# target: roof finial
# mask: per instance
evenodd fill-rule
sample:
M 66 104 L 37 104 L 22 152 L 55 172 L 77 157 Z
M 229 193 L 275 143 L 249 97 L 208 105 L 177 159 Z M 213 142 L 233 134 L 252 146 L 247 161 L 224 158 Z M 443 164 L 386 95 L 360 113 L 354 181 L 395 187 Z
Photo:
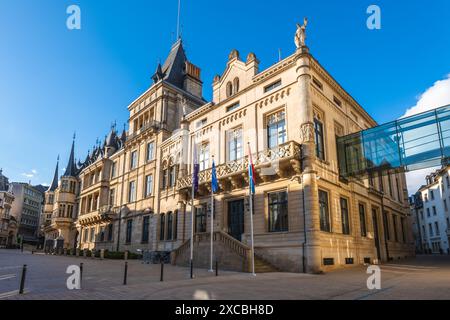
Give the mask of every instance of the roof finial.
M 76 132 L 75 130 L 73 137 L 74 142 L 76 138 Z

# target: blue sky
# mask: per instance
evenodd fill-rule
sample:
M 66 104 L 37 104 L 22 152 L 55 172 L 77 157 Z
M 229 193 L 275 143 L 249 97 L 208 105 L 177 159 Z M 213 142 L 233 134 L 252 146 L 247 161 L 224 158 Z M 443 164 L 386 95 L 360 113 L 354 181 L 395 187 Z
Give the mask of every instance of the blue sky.
M 12 181 L 31 181 L 35 184 L 51 182 L 57 154 L 61 154 L 61 168 L 66 165 L 73 132 L 77 133 L 76 156 L 83 159 L 97 138 L 103 139 L 114 120 L 121 128 L 128 116 L 127 105 L 151 85 L 150 78 L 159 59 L 164 60 L 175 37 L 176 26 L 177 0 L 158 1 L 144 0 L 121 1 L 117 0 L 45 0 L 0 0 L 0 167 Z M 244 58 L 252 50 L 261 61 L 261 67 L 266 68 L 277 61 L 279 48 L 284 58 L 293 52 L 295 25 L 307 15 L 310 21 L 307 41 L 312 53 L 358 102 L 380 123 L 395 119 L 405 114 L 406 110 L 416 105 L 420 95 L 450 73 L 450 23 L 450 2 L 446 0 L 422 1 L 384 1 L 372 0 L 322 1 L 318 2 L 280 0 L 276 2 L 226 0 L 228 1 L 184 0 L 182 4 L 182 19 L 183 38 L 189 59 L 202 68 L 205 98 L 210 100 L 213 75 L 222 73 L 230 50 L 236 47 Z M 371 4 L 378 4 L 382 11 L 382 29 L 374 32 L 366 28 L 366 9 Z M 73 4 L 79 5 L 82 13 L 82 30 L 69 31 L 66 27 L 66 8 Z

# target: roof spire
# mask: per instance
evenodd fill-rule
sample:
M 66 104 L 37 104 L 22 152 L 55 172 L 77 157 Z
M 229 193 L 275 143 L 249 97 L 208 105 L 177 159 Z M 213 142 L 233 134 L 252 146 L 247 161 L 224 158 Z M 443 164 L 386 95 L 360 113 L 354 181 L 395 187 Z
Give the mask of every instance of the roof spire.
M 74 149 L 75 147 L 75 139 L 76 135 L 74 133 L 74 137 L 70 154 L 69 159 L 68 165 L 66 166 L 66 170 L 64 174 L 64 176 L 68 177 L 72 177 L 76 175 L 76 171 L 77 171 L 75 163 Z
M 58 154 L 57 161 L 57 162 L 54 175 L 53 180 L 47 192 L 52 192 L 56 190 L 58 186 L 59 174 L 59 163 L 60 157 Z

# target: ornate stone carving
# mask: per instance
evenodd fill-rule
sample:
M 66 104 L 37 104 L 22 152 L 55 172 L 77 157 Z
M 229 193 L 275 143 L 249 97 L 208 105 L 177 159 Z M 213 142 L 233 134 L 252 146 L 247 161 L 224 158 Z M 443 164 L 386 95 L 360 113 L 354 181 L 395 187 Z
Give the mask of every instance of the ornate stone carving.
M 312 122 L 309 122 L 302 124 L 300 128 L 300 134 L 302 143 L 309 143 L 314 142 L 314 134 L 315 128 L 314 130 L 314 125 Z
M 306 30 L 308 22 L 307 18 L 304 18 L 304 22 L 302 26 L 299 24 L 297 24 L 297 29 L 294 40 L 297 48 L 301 48 L 305 46 L 306 40 Z

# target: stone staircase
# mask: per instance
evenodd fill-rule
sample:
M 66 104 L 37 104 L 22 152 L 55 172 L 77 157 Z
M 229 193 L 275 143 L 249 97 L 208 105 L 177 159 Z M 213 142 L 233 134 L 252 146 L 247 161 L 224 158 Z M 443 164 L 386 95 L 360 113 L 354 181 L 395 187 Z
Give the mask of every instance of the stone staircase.
M 243 272 L 251 272 L 251 248 L 235 239 L 226 233 L 219 231 L 213 234 L 215 259 L 218 261 L 220 270 Z M 210 233 L 196 234 L 194 240 L 194 267 L 199 268 L 209 268 L 210 264 Z M 182 266 L 189 266 L 190 260 L 190 239 L 171 253 L 171 258 L 172 264 Z M 255 256 L 255 273 L 261 273 L 278 272 L 278 269 L 260 257 Z
M 270 273 L 279 272 L 281 271 L 268 262 L 264 260 L 256 255 L 255 256 L 255 273 L 259 274 L 260 273 Z

